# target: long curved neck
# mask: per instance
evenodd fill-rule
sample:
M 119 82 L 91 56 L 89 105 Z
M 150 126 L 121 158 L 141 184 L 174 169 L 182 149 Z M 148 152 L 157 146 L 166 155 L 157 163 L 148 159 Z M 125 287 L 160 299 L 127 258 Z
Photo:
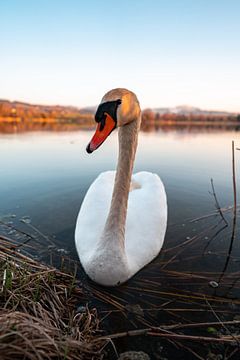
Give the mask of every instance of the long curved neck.
M 118 242 L 124 249 L 125 231 L 125 226 L 126 220 L 128 199 L 131 181 L 131 178 L 137 145 L 138 139 L 138 132 L 140 123 L 140 119 L 136 119 L 130 123 L 119 128 L 119 153 L 118 162 L 111 204 L 109 213 L 108 215 L 103 233 L 103 237 L 107 242 L 111 241 Z

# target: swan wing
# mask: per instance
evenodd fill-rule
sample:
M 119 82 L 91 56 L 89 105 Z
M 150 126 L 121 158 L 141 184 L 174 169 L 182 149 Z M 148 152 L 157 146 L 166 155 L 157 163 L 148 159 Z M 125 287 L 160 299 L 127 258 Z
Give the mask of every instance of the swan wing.
M 126 223 L 125 246 L 128 263 L 131 268 L 131 272 L 135 273 L 157 256 L 162 247 L 165 235 L 167 223 L 167 203 L 165 190 L 162 182 L 158 175 L 148 172 L 140 172 L 133 175 L 133 183 L 138 185 L 133 186 L 133 190 L 129 194 L 128 209 Z
M 116 171 L 108 171 L 100 174 L 90 186 L 83 201 L 78 215 L 75 232 L 75 241 L 80 260 L 83 266 L 88 263 L 88 261 L 94 253 L 103 230 L 109 212 L 115 176 Z
M 125 248 L 129 267 L 132 275 L 135 273 L 157 256 L 163 244 L 167 223 L 167 203 L 165 190 L 163 184 L 158 175 L 148 172 L 140 172 L 133 175 L 132 179 L 133 183 L 132 189 L 129 194 L 128 206 L 125 235 Z M 107 171 L 99 175 L 90 187 L 83 201 L 77 220 L 75 235 L 76 246 L 82 265 L 85 267 L 91 259 L 91 257 L 95 252 L 109 212 L 116 171 Z

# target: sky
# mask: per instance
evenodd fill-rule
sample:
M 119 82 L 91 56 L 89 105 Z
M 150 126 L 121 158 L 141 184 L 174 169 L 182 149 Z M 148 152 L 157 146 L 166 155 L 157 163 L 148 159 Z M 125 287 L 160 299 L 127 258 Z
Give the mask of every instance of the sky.
M 1 0 L 0 8 L 0 98 L 43 104 L 73 105 L 80 107 L 97 105 L 106 91 L 116 87 L 125 87 L 136 93 L 143 108 L 173 106 L 186 104 L 207 109 L 240 112 L 240 0 L 85 0 Z

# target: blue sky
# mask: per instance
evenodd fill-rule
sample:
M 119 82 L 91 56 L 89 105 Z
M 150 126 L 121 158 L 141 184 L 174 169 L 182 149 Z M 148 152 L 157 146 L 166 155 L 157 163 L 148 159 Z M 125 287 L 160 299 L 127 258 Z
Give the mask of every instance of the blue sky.
M 136 92 L 143 107 L 161 107 L 185 104 L 212 109 L 220 109 L 240 112 L 240 0 L 200 0 L 196 1 L 182 0 L 124 0 L 120 1 L 98 0 L 9 0 L 0 2 L 0 40 L 1 44 L 0 89 L 0 98 L 25 101 L 36 103 L 88 106 L 97 104 L 106 91 L 115 87 L 126 87 Z

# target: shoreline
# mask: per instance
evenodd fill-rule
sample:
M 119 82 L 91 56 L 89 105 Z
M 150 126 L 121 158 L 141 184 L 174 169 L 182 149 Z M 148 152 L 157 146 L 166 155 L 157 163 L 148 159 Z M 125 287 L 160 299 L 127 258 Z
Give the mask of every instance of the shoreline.
M 3 120 L 0 117 L 0 133 L 18 133 L 36 131 L 54 131 L 58 132 L 65 131 L 89 131 L 94 130 L 96 125 L 94 120 L 88 121 L 80 120 L 82 121 L 78 122 L 71 120 L 67 121 L 52 119 L 51 120 L 36 119 L 33 121 L 24 121 L 17 119 L 13 121 L 8 119 Z M 142 121 L 141 127 L 141 131 L 146 132 L 156 131 L 161 130 L 165 131 L 172 130 L 196 130 L 200 131 L 205 129 L 220 130 L 240 130 L 240 121 L 200 121 L 178 120 L 158 120 L 156 121 Z

